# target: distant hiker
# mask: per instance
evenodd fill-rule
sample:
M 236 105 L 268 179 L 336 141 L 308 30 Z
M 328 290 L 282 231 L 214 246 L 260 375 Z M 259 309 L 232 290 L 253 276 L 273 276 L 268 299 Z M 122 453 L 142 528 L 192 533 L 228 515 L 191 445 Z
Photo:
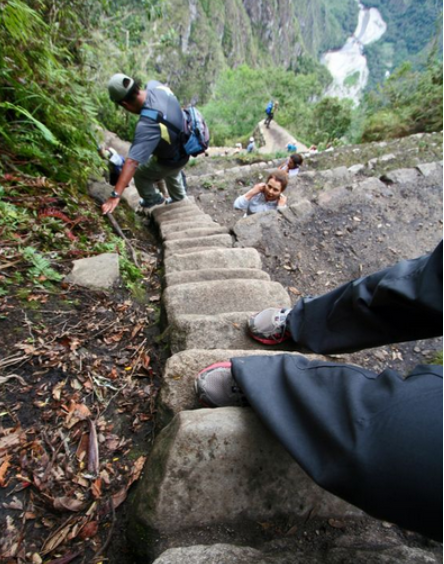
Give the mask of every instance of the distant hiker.
M 249 142 L 246 149 L 249 154 L 255 150 L 255 142 L 254 137 L 250 137 Z
M 297 151 L 297 147 L 296 142 L 294 139 L 293 141 L 289 142 L 286 147 L 288 152 L 295 152 Z
M 241 152 L 242 150 L 242 144 L 240 143 L 236 143 L 235 145 L 234 154 L 237 154 Z
M 154 110 L 152 118 L 142 114 L 137 124 L 133 141 L 120 176 L 110 197 L 102 206 L 103 213 L 113 213 L 123 192 L 133 177 L 136 188 L 141 198 L 140 205 L 146 208 L 165 203 L 165 199 L 156 188 L 155 183 L 160 180 L 164 180 L 172 201 L 179 201 L 187 197 L 181 171 L 188 161 L 189 156 L 183 152 L 180 135 L 164 124 L 157 121 L 154 117 L 156 113 L 162 116 L 168 116 L 168 120 L 177 130 L 184 131 L 184 119 L 180 104 L 169 88 L 157 81 L 148 82 L 146 89 L 142 89 L 139 83 L 125 74 L 118 73 L 112 76 L 108 84 L 108 88 L 110 99 L 129 112 L 138 115 L 144 110 Z
M 261 212 L 276 210 L 285 208 L 287 203 L 287 198 L 283 193 L 287 187 L 288 181 L 288 174 L 282 170 L 277 169 L 270 172 L 266 182 L 257 184 L 245 194 L 238 197 L 234 203 L 234 209 L 246 211 L 245 215 L 249 215 Z
M 108 164 L 109 179 L 109 183 L 113 186 L 115 186 L 119 177 L 121 173 L 125 162 L 125 158 L 117 152 L 114 148 L 110 147 L 103 147 L 105 148 L 98 147 L 98 150 L 101 157 L 107 160 Z
M 265 110 L 266 116 L 265 121 L 265 125 L 268 129 L 270 126 L 270 124 L 274 117 L 274 112 L 278 111 L 279 105 L 279 103 L 276 99 L 275 101 L 271 100 L 267 105 Z
M 310 156 L 314 155 L 318 153 L 318 150 L 316 145 L 311 145 L 308 151 L 308 155 Z
M 287 158 L 285 162 L 278 168 L 286 172 L 290 178 L 298 175 L 300 168 L 304 161 L 302 155 L 296 153 Z

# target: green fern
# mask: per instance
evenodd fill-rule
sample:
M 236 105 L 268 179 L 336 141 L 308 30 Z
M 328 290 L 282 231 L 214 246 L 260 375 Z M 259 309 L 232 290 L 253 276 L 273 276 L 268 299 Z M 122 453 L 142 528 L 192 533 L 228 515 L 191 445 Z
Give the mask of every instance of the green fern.
M 23 258 L 32 265 L 28 272 L 28 276 L 34 280 L 43 278 L 52 281 L 58 281 L 62 280 L 63 276 L 53 269 L 49 260 L 42 255 L 33 247 L 26 247 L 23 251 Z

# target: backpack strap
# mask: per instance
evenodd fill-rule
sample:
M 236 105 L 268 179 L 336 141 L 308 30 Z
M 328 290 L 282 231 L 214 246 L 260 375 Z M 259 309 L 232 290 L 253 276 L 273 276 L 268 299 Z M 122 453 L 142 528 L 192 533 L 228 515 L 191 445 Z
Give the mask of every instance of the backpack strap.
M 182 130 L 177 127 L 165 118 L 160 111 L 150 108 L 143 108 L 140 113 L 141 116 L 148 117 L 156 123 L 161 123 L 178 135 L 182 134 Z

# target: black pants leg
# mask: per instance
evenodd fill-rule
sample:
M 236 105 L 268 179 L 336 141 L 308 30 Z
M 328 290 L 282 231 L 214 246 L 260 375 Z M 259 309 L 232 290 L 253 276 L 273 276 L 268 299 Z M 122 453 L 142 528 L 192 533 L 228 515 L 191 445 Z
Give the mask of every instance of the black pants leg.
M 307 473 L 322 487 L 378 518 L 390 521 L 438 540 L 442 540 L 442 366 L 419 366 L 404 380 L 395 371 L 387 370 L 378 375 L 359 367 L 319 361 L 310 361 L 303 356 L 279 355 L 278 356 L 237 358 L 233 359 L 233 374 L 256 413 Z
M 257 414 L 310 476 L 322 487 L 379 518 L 388 520 L 438 540 L 442 538 L 442 366 L 418 366 L 405 380 L 390 368 L 378 375 L 355 366 L 309 360 L 301 356 L 279 355 L 271 357 L 253 357 L 233 359 L 233 375 Z M 295 342 L 319 353 L 346 352 L 379 345 L 442 335 L 442 241 L 432 254 L 413 260 L 403 261 L 392 267 L 344 285 L 322 296 L 300 300 L 288 317 L 291 335 Z
M 330 353 L 349 352 L 386 344 L 442 336 L 443 318 L 443 248 L 442 241 L 431 254 L 412 260 L 404 260 L 394 266 L 343 285 L 328 293 L 317 297 L 300 299 L 289 315 L 288 320 L 290 332 L 295 342 L 317 353 Z

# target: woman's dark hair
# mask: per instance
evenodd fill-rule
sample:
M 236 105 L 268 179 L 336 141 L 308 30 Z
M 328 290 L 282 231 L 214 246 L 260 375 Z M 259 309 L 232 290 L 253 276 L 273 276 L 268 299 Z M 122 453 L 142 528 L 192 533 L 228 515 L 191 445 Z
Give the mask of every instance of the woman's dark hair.
M 279 182 L 280 183 L 282 187 L 283 192 L 286 188 L 288 184 L 288 175 L 284 170 L 276 169 L 271 171 L 267 179 L 267 182 L 272 178 Z
M 295 165 L 297 167 L 301 166 L 303 164 L 304 160 L 301 154 L 296 153 L 294 154 L 293 154 L 289 157 Z

